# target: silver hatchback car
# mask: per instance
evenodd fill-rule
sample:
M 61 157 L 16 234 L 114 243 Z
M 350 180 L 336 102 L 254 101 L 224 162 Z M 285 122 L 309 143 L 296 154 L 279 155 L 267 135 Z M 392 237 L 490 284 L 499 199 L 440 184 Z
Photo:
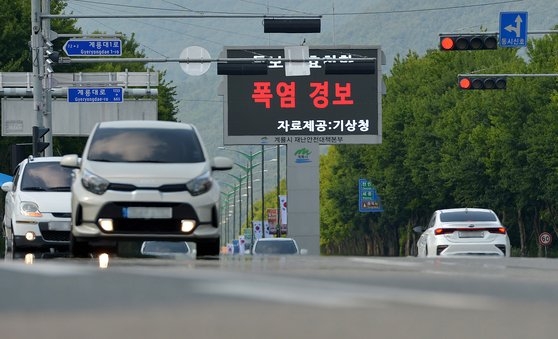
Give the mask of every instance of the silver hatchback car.
M 223 157 L 209 158 L 197 129 L 192 125 L 177 122 L 157 121 L 111 121 L 98 123 L 90 134 L 81 159 L 76 155 L 65 155 L 61 161 L 62 166 L 74 168 L 75 179 L 72 184 L 72 221 L 70 239 L 70 251 L 73 256 L 84 257 L 99 253 L 117 253 L 121 241 L 140 242 L 150 240 L 179 241 L 189 241 L 197 243 L 197 257 L 218 256 L 220 249 L 219 207 L 220 189 L 217 181 L 212 178 L 212 171 L 232 169 L 233 160 Z

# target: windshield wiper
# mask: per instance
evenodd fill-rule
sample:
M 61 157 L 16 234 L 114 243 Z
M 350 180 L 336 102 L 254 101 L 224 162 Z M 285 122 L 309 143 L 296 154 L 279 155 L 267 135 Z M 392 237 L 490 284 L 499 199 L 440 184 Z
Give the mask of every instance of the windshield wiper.
M 71 189 L 71 187 L 69 186 L 61 186 L 57 187 L 51 187 L 47 190 L 52 191 L 70 191 Z
M 23 186 L 22 191 L 46 191 L 46 189 L 42 187 L 34 186 L 30 186 L 28 187 L 24 187 Z

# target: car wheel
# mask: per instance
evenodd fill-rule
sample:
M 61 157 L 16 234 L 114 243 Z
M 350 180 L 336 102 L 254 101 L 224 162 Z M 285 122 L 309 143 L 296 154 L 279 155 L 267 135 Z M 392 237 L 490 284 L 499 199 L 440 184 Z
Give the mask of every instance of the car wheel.
M 9 259 L 13 259 L 13 238 L 9 240 L 6 230 L 4 230 L 4 258 Z
M 70 254 L 72 257 L 81 258 L 88 258 L 90 257 L 90 253 L 88 244 L 85 242 L 78 241 L 73 235 L 70 231 L 69 244 L 69 250 Z
M 196 259 L 202 258 L 211 259 L 218 259 L 220 251 L 220 238 L 216 238 L 214 239 L 210 239 L 198 240 L 196 243 Z

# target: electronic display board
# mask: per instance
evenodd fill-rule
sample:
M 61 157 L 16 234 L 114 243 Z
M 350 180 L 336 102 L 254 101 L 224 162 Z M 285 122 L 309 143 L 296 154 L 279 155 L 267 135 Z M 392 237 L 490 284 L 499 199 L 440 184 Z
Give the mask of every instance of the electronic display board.
M 237 74 L 224 76 L 224 145 L 309 143 L 326 144 L 381 144 L 381 78 L 381 50 L 379 46 L 322 46 L 309 48 L 309 57 L 310 75 L 286 76 L 285 69 L 285 47 L 226 47 L 223 54 L 228 60 L 235 59 L 244 60 L 253 58 L 255 62 L 267 62 L 267 74 L 257 75 L 245 75 Z M 325 74 L 325 63 L 349 64 L 358 62 L 357 58 L 375 58 L 373 74 Z

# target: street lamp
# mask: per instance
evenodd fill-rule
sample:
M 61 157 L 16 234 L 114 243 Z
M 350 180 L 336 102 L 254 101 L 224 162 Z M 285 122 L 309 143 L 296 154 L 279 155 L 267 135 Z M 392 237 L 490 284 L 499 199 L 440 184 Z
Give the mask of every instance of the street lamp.
M 236 215 L 236 201 L 237 201 L 236 197 L 236 193 L 240 188 L 240 186 L 238 185 L 232 185 L 228 183 L 224 182 L 220 182 L 220 184 L 226 185 L 228 187 L 232 189 L 233 189 L 232 196 L 233 194 L 233 228 L 232 226 L 233 234 L 233 240 L 234 238 L 235 233 Z
M 228 173 L 226 174 L 236 179 L 239 183 L 238 188 L 239 186 L 239 209 L 238 228 L 239 235 L 240 233 L 242 221 L 242 199 L 241 195 L 242 191 L 242 183 L 245 178 L 247 178 L 247 175 L 243 176 L 236 176 L 232 174 Z M 246 219 L 248 218 L 247 216 Z
M 260 165 L 259 163 L 254 165 L 244 166 L 235 162 L 235 164 L 243 170 L 244 170 L 246 177 L 248 177 L 246 184 L 246 193 L 248 197 L 247 199 L 246 208 L 246 222 L 251 222 L 251 218 L 249 218 L 249 213 L 248 213 L 250 205 L 251 205 L 252 209 L 251 210 L 251 215 L 253 219 L 253 196 L 251 191 L 249 191 L 249 186 L 250 186 L 250 189 L 253 185 L 253 177 L 252 170 L 256 167 Z M 248 184 L 249 182 L 251 184 L 249 185 Z
M 264 152 L 268 150 L 275 149 L 275 146 L 265 148 L 263 144 L 260 151 L 254 152 L 251 149 L 249 153 L 230 148 L 222 146 L 217 149 L 231 151 L 240 154 L 247 159 L 249 164 L 246 168 L 250 168 L 250 178 L 252 175 L 252 169 L 257 165 L 253 165 L 253 161 L 257 156 L 261 155 L 262 183 L 261 187 L 262 191 L 262 224 L 265 228 L 264 217 L 264 175 L 265 171 L 264 166 Z M 254 241 L 253 237 L 254 239 L 253 225 L 251 225 L 252 229 L 252 245 Z M 262 235 L 265 237 L 265 230 Z M 253 211 L 252 216 L 253 218 Z M 252 205 L 253 208 L 253 202 Z
M 235 196 L 236 191 L 234 190 L 231 192 L 224 192 L 222 191 L 220 192 L 224 197 L 225 204 L 221 203 L 221 220 L 222 218 L 221 224 L 225 226 L 223 226 L 224 240 L 224 244 L 227 244 L 229 239 L 230 227 L 230 222 L 229 224 L 230 216 L 230 202 L 231 196 Z

